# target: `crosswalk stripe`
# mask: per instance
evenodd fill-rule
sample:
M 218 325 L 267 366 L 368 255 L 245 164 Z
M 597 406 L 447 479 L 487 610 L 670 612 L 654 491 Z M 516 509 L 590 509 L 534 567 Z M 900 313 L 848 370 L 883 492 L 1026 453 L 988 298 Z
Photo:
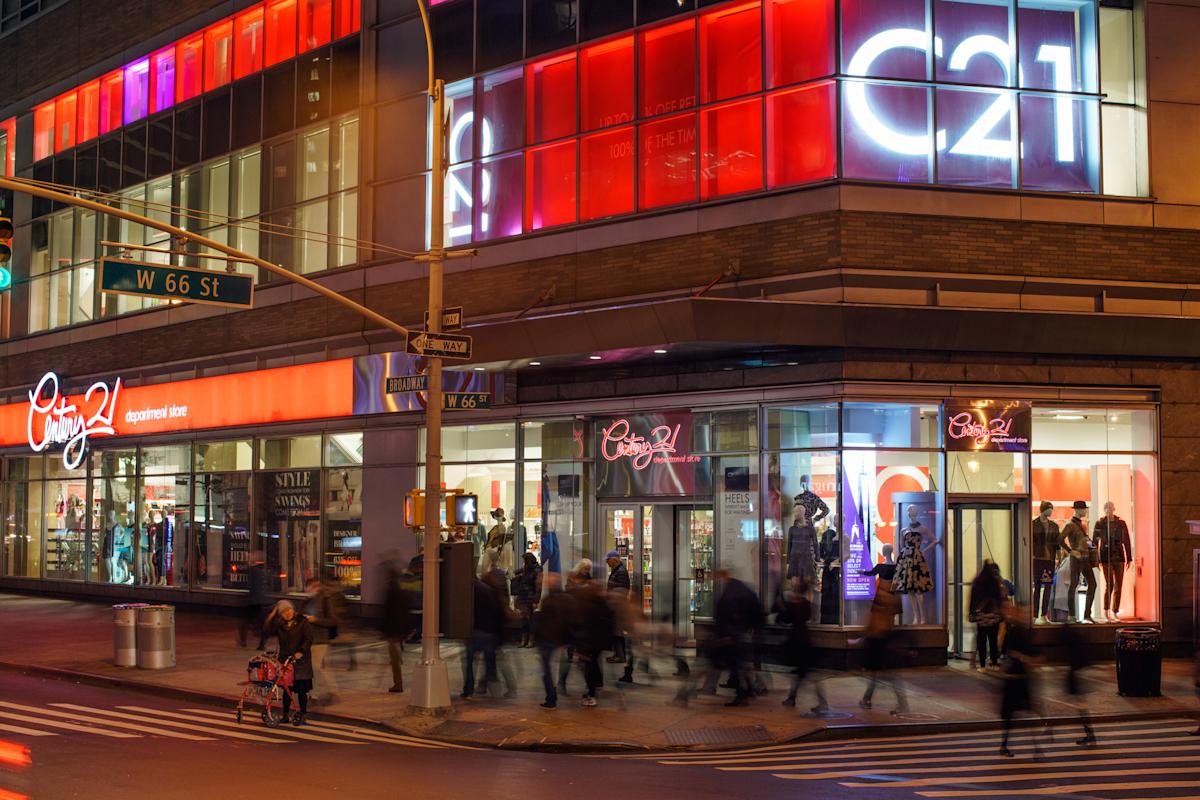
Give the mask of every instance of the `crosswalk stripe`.
M 236 731 L 215 730 L 204 725 L 156 719 L 155 724 L 189 730 L 202 731 L 217 736 L 277 744 L 282 743 L 290 743 L 290 739 L 276 738 Z M 121 719 L 136 720 L 144 720 L 144 716 L 64 703 L 55 703 L 56 707 L 69 708 Z
M 313 729 L 329 733 L 356 737 L 378 742 L 412 746 L 419 749 L 448 749 L 453 746 L 430 740 L 426 740 L 379 731 L 375 731 L 342 724 L 313 721 L 306 721 L 306 726 Z M 228 713 L 212 709 L 200 709 L 191 708 L 183 710 L 191 713 L 200 714 L 206 716 L 224 716 Z
M 774 777 L 789 780 L 826 780 L 873 775 L 897 775 L 930 773 L 929 768 L 880 769 L 873 765 L 855 770 L 798 774 L 775 774 Z M 996 755 L 987 760 L 1000 763 L 976 764 L 968 766 L 945 767 L 937 770 L 937 774 L 964 773 L 993 770 L 1027 771 L 1045 768 L 1045 763 L 1015 762 L 1006 756 Z M 1195 755 L 1160 758 L 1153 757 L 1106 759 L 1102 762 L 1096 760 L 1086 761 L 1073 755 L 1071 762 L 1082 766 L 1155 763 L 1188 763 L 1196 761 Z M 1177 748 L 1140 748 L 1124 752 L 1160 753 L 1197 749 L 1181 747 Z M 1089 755 L 1104 757 L 1111 754 L 1090 751 Z M 888 782 L 889 786 L 898 785 L 894 782 Z
M 356 728 L 350 725 L 320 721 L 309 723 L 320 728 L 336 730 L 361 731 L 377 736 L 381 736 L 399 742 L 430 745 L 443 749 L 456 749 L 472 751 L 478 751 L 483 749 L 472 746 L 427 739 L 400 734 Z
M 110 728 L 133 731 L 193 741 L 213 741 L 212 737 L 207 737 L 167 730 L 160 728 L 126 722 L 120 722 L 104 720 L 85 715 L 0 701 L 0 707 L 47 715 L 58 718 L 106 726 Z
M 57 736 L 58 734 L 51 732 L 21 727 L 12 725 L 0 724 L 0 731 L 38 737 Z
M 1070 784 L 1069 794 L 1076 795 L 1086 792 L 1105 791 L 1122 791 L 1132 789 L 1195 789 L 1197 785 L 1196 780 L 1190 781 L 1157 781 L 1114 783 Z M 921 796 L 934 798 L 967 797 L 996 797 L 996 792 L 992 789 L 986 790 L 939 790 L 917 792 Z M 1004 789 L 1004 796 L 1041 796 L 1065 794 L 1064 787 L 1055 786 L 1026 789 Z M 1185 798 L 1173 798 L 1170 800 L 1196 800 L 1195 796 Z M 1152 800 L 1167 800 L 1160 797 Z
M 1011 750 L 1074 751 L 1082 758 L 1091 755 L 1101 756 L 1118 755 L 1124 753 L 1159 752 L 1170 750 L 1188 751 L 1200 749 L 1200 741 L 1174 748 L 1148 747 L 1121 747 L 1118 742 L 1111 742 L 1101 739 L 1099 745 L 1093 749 L 1083 750 L 1074 742 L 1064 742 L 1056 744 L 1039 744 L 1008 745 Z M 888 767 L 893 764 L 901 766 L 924 764 L 941 764 L 1004 759 L 997 752 L 996 745 L 988 747 L 957 748 L 952 752 L 973 754 L 914 759 L 892 756 L 890 761 L 880 762 L 875 756 L 871 756 L 871 763 L 876 766 L 876 771 L 888 771 Z M 756 766 L 716 766 L 720 771 L 741 772 L 768 772 L 782 770 L 844 769 L 847 765 L 834 763 L 805 763 L 801 764 L 772 764 Z M 1131 740 L 1138 744 L 1179 742 L 1181 737 L 1177 735 Z
M 296 730 L 289 730 L 282 727 L 270 729 L 271 735 L 287 737 L 302 740 L 348 745 L 357 745 L 362 743 L 306 733 Z M 195 718 L 185 714 L 176 712 L 170 712 L 135 706 L 119 706 L 122 710 L 133 711 L 140 713 L 186 720 Z M 213 719 L 210 724 L 238 728 L 238 723 L 233 720 L 224 721 Z
M 10 712 L 0 712 L 0 717 L 59 729 L 90 733 L 111 738 L 127 739 L 132 738 L 142 738 L 139 734 L 126 733 L 118 731 L 113 731 L 81 725 L 44 719 L 27 715 Z
M 1175 757 L 1157 760 L 1147 768 L 1111 770 L 1096 770 L 1087 772 L 1087 778 L 1106 777 L 1119 777 L 1165 773 L 1200 774 L 1200 767 L 1190 769 L 1175 767 L 1156 768 L 1156 764 L 1184 762 L 1195 762 L 1194 757 L 1183 758 Z M 930 778 L 896 781 L 888 781 L 884 784 L 878 781 L 864 782 L 843 782 L 839 785 L 851 788 L 876 788 L 883 785 L 890 789 L 949 785 L 963 782 L 962 777 L 936 777 Z M 1070 771 L 1039 773 L 1035 775 L 1012 775 L 1000 774 L 976 776 L 971 776 L 972 783 L 992 783 L 1019 782 L 1031 780 L 1075 779 L 1080 776 L 1079 770 Z M 1077 791 L 1078 787 L 1072 785 L 1072 791 Z

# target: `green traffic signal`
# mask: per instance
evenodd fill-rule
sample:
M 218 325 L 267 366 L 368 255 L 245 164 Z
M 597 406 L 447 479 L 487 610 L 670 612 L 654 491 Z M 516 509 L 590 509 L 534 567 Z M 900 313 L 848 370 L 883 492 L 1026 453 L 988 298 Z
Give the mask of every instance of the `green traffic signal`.
M 9 218 L 0 217 L 0 291 L 4 291 L 11 287 L 12 281 L 12 275 L 8 267 L 12 254 L 11 243 L 14 233 L 14 226 Z

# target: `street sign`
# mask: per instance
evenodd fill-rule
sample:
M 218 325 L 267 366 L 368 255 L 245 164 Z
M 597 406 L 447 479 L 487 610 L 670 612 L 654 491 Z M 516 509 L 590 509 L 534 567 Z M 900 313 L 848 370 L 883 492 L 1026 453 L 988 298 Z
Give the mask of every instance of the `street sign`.
M 471 360 L 473 351 L 472 337 L 468 335 L 442 334 L 434 334 L 409 330 L 406 341 L 406 352 L 412 355 L 464 360 Z
M 491 392 L 449 392 L 443 394 L 443 410 L 474 410 L 487 409 L 491 407 Z
M 398 393 L 419 392 L 423 392 L 428 390 L 428 376 L 424 374 L 412 375 L 393 377 L 386 378 L 386 392 L 390 394 Z
M 441 318 L 442 316 L 441 331 L 454 331 L 463 329 L 463 307 L 459 306 L 443 307 Z M 424 311 L 424 323 L 427 330 L 429 326 L 429 311 Z
M 102 259 L 100 271 L 100 289 L 102 293 L 127 295 L 244 308 L 253 306 L 253 277 L 236 273 L 221 272 L 113 259 Z

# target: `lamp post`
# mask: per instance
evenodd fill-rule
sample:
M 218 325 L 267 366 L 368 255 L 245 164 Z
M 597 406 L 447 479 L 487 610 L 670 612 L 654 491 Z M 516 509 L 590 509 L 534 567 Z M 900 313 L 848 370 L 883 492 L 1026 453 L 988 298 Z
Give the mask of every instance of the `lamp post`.
M 410 711 L 429 714 L 443 713 L 451 708 L 448 672 L 440 653 L 439 612 L 439 578 L 442 498 L 441 489 L 442 465 L 441 441 L 442 395 L 442 359 L 431 356 L 428 360 L 428 381 L 426 420 L 424 552 L 423 572 L 422 653 L 414 672 Z M 430 237 L 430 252 L 422 258 L 429 266 L 428 329 L 432 334 L 441 332 L 443 299 L 444 239 L 445 123 L 444 82 L 434 77 L 433 43 L 426 0 L 417 0 L 427 41 L 428 71 L 428 92 L 432 105 L 432 135 Z

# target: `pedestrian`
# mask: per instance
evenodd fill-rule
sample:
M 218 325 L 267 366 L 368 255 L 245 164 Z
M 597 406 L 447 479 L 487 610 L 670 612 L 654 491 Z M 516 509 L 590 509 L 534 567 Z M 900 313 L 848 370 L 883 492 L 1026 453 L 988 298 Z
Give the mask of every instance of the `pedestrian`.
M 1086 638 L 1082 636 L 1077 623 L 1064 625 L 1061 632 L 1062 644 L 1068 659 L 1068 667 L 1066 675 L 1066 690 L 1068 697 L 1076 704 L 1084 735 L 1076 744 L 1082 746 L 1094 746 L 1097 741 L 1090 722 L 1086 697 L 1086 685 L 1082 678 L 1082 671 L 1091 665 Z
M 1001 716 L 1003 723 L 1003 734 L 999 755 L 1010 757 L 1014 755 L 1008 748 L 1009 736 L 1015 714 L 1023 711 L 1032 712 L 1035 707 L 1034 701 L 1033 670 L 1037 660 L 1032 637 L 1025 623 L 1026 608 L 1016 604 L 1004 606 L 1008 652 L 1003 672 L 1004 678 L 1001 696 Z
M 402 655 L 403 644 L 413 636 L 420 623 L 421 559 L 418 555 L 411 560 L 407 569 L 401 570 L 394 563 L 389 567 L 385 595 L 382 625 L 382 632 L 387 644 L 392 680 L 392 685 L 388 691 L 394 693 L 403 693 Z
M 592 561 L 585 558 L 579 561 L 576 566 L 568 575 L 565 591 L 572 597 L 572 609 L 580 593 L 592 579 Z M 575 648 L 573 639 L 569 636 L 566 651 L 560 662 L 557 688 L 559 693 L 567 693 L 567 680 L 570 673 L 571 664 L 575 662 Z M 574 617 L 572 617 L 572 627 L 574 624 Z
M 521 626 L 521 640 L 519 647 L 533 647 L 534 643 L 532 631 L 534 612 L 541 594 L 542 569 L 538 564 L 537 556 L 527 551 L 523 557 L 523 567 L 513 575 L 512 585 Z
M 314 676 L 312 655 L 313 633 L 312 626 L 306 617 L 297 613 L 293 604 L 287 600 L 279 600 L 266 620 L 265 626 L 269 634 L 277 638 L 279 658 L 283 660 L 293 659 L 293 678 L 292 691 L 299 701 L 299 716 L 292 722 L 297 725 L 304 724 L 307 712 L 309 693 L 313 690 Z M 285 720 L 290 714 L 291 696 L 284 691 L 282 705 Z
M 988 670 L 989 648 L 990 652 L 992 671 L 998 671 L 1000 662 L 999 635 L 1000 626 L 1004 618 L 1003 613 L 1006 592 L 1000 578 L 998 567 L 992 561 L 986 561 L 971 585 L 969 599 L 969 621 L 976 623 L 977 668 L 980 673 Z
M 809 637 L 808 623 L 812 612 L 812 603 L 809 597 L 810 588 L 803 577 L 794 577 L 780 600 L 781 606 L 776 621 L 790 623 L 788 637 L 785 643 L 785 658 L 794 671 L 789 693 L 783 702 L 783 706 L 794 708 L 799 688 L 811 673 L 814 657 Z M 810 711 L 819 716 L 828 712 L 828 706 L 823 687 L 820 682 L 813 680 L 813 686 L 818 703 Z
M 343 614 L 341 594 L 336 588 L 315 577 L 306 583 L 306 593 L 308 597 L 304 612 L 312 627 L 312 668 L 316 677 L 316 685 L 320 687 L 319 694 L 320 700 L 327 704 L 336 700 L 336 680 L 326 664 L 331 642 L 337 638 Z
M 464 683 L 461 699 L 470 699 L 477 693 L 487 694 L 491 683 L 498 681 L 500 677 L 499 662 L 500 649 L 505 630 L 508 596 L 504 574 L 498 567 L 498 551 L 494 548 L 487 548 L 481 558 L 481 577 L 473 580 L 473 592 L 474 628 L 466 649 L 464 664 Z M 516 695 L 516 679 L 506 666 L 503 672 L 506 699 Z M 475 661 L 481 654 L 484 661 L 484 673 L 479 682 L 475 682 Z
M 1077 617 L 1077 592 L 1081 578 L 1086 585 L 1086 602 L 1083 623 L 1093 624 L 1093 607 L 1096 591 L 1096 581 L 1092 564 L 1094 549 L 1087 532 L 1086 521 L 1088 514 L 1088 505 L 1086 501 L 1078 500 L 1073 503 L 1074 517 L 1062 528 L 1063 544 L 1070 556 L 1070 583 L 1067 596 L 1068 606 L 1068 622 L 1076 621 Z
M 609 573 L 606 588 L 609 599 L 614 609 L 623 607 L 630 597 L 631 584 L 630 575 L 622 557 L 617 550 L 611 550 L 606 555 L 606 563 L 609 569 Z M 627 631 L 619 627 L 612 646 L 613 654 L 607 659 L 609 663 L 620 663 L 626 661 L 626 654 L 628 643 L 626 636 Z
M 265 649 L 267 636 L 264 626 L 266 618 L 270 611 L 271 605 L 268 593 L 269 589 L 263 553 L 259 550 L 250 554 L 250 565 L 247 571 L 247 594 L 238 633 L 239 646 L 247 647 L 248 633 L 256 633 L 258 637 L 257 650 Z
M 575 649 L 575 654 L 584 676 L 586 688 L 582 701 L 584 708 L 597 706 L 597 693 L 603 682 L 600 660 L 603 652 L 613 642 L 614 628 L 612 613 L 605 591 L 590 576 L 590 562 L 584 571 L 582 561 L 576 571 L 580 576 L 573 594 L 574 612 L 571 636 Z
M 555 653 L 569 643 L 573 612 L 573 596 L 562 590 L 560 575 L 551 572 L 544 575 L 543 582 L 545 592 L 534 618 L 532 635 L 540 660 L 545 697 L 542 708 L 549 710 L 557 707 L 557 693 L 552 673 L 552 664 Z
M 887 673 L 897 657 L 894 652 L 898 649 L 895 627 L 896 616 L 903 610 L 900 599 L 892 590 L 892 580 L 881 573 L 877 579 L 875 595 L 869 610 L 865 633 L 864 667 L 871 673 L 868 684 L 859 705 L 868 710 L 872 708 L 874 693 L 880 682 L 880 673 Z M 896 705 L 891 714 L 905 713 L 909 710 L 903 684 L 899 676 L 893 675 L 891 685 L 896 698 Z
M 754 638 L 765 625 L 765 615 L 757 596 L 748 585 L 734 577 L 728 569 L 718 569 L 715 576 L 720 592 L 713 611 L 713 638 L 709 645 L 709 656 L 712 667 L 705 681 L 704 691 L 712 693 L 721 672 L 728 671 L 730 675 L 727 685 L 735 689 L 735 697 L 726 706 L 746 706 L 754 693 L 750 665 Z

